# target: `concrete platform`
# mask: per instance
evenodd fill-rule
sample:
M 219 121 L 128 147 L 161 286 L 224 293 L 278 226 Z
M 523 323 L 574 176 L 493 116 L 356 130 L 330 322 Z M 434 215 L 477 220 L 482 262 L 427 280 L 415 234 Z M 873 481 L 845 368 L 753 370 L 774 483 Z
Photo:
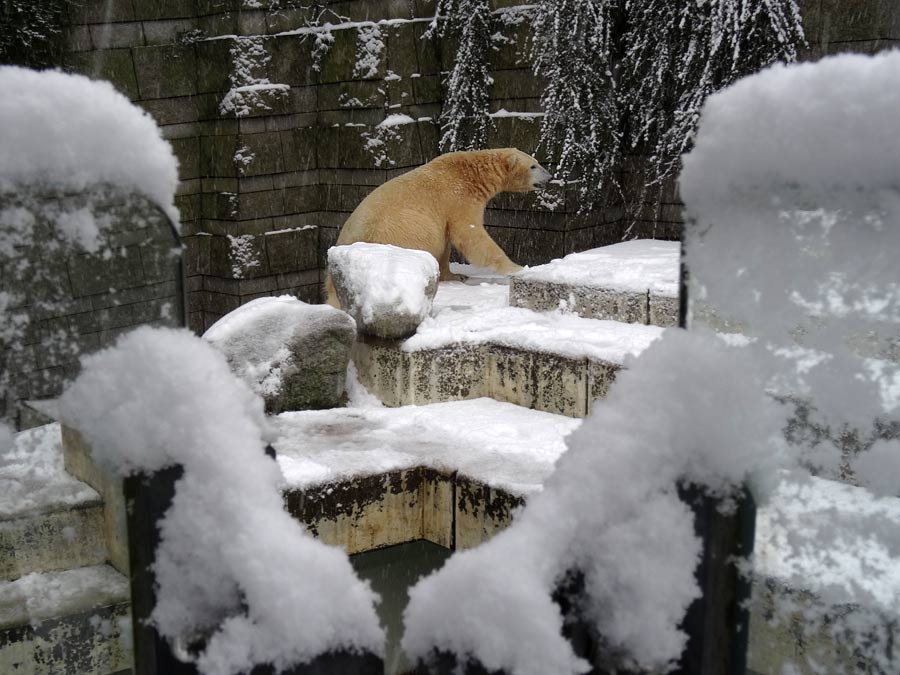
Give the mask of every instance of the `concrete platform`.
M 132 632 L 128 580 L 110 567 L 101 565 L 63 571 L 31 574 L 15 581 L 0 583 L 0 672 L 27 675 L 107 675 L 132 669 Z
M 288 510 L 321 539 L 353 553 L 424 539 L 449 549 L 474 547 L 508 525 L 515 509 L 523 504 L 526 496 L 539 490 L 565 448 L 564 437 L 578 426 L 578 420 L 484 399 L 399 408 L 366 408 L 285 413 L 273 419 L 277 439 L 273 442 L 285 480 L 285 499 Z
M 99 494 L 87 485 L 69 476 L 64 470 L 59 424 L 53 424 L 17 433 L 13 451 L 0 456 L 0 580 L 13 580 L 33 572 L 59 570 L 101 564 L 107 559 L 102 523 L 102 505 Z
M 542 411 L 582 418 L 590 412 L 594 398 L 602 397 L 627 358 L 638 354 L 663 333 L 661 327 L 590 319 L 559 312 L 540 312 L 507 306 L 507 287 L 490 278 L 480 282 L 473 277 L 469 283 L 447 282 L 440 284 L 432 314 L 411 338 L 398 342 L 363 337 L 354 345 L 353 358 L 362 384 L 388 406 L 418 405 L 486 397 Z
M 574 313 L 582 317 L 668 327 L 678 325 L 678 307 L 680 243 L 654 240 L 634 240 L 570 255 L 543 265 L 530 268 L 510 277 L 509 305 L 539 311 L 559 310 Z

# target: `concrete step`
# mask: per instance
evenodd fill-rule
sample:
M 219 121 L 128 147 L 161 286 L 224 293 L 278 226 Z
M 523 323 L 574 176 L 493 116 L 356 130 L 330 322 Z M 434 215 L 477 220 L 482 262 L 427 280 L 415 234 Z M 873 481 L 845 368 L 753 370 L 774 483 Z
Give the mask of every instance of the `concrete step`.
M 129 672 L 132 667 L 132 634 L 128 580 L 109 566 L 99 565 L 68 570 L 30 574 L 15 580 L 0 583 L 0 673 L 22 675 L 117 675 Z
M 429 328 L 404 341 L 390 341 L 361 336 L 353 348 L 352 357 L 362 384 L 387 406 L 419 405 L 485 397 L 537 410 L 579 418 L 590 414 L 595 400 L 604 397 L 627 356 L 638 354 L 660 335 L 662 328 L 569 317 L 565 325 L 556 326 L 556 317 L 509 307 L 476 317 L 478 323 L 460 334 L 459 339 L 430 342 L 431 335 L 442 332 L 439 315 Z M 546 324 L 530 343 L 512 322 L 502 327 L 510 312 L 520 314 L 521 324 L 533 329 L 540 320 Z M 451 329 L 445 335 L 454 336 Z
M 510 277 L 509 302 L 510 306 L 542 311 L 560 310 L 577 314 L 583 317 L 666 327 L 677 326 L 679 307 L 678 303 L 680 242 L 649 240 L 634 240 L 570 255 L 547 264 L 530 268 Z
M 13 450 L 0 458 L 0 580 L 13 580 L 32 573 L 75 568 L 105 563 L 107 556 L 103 527 L 103 510 L 99 494 L 87 485 L 69 476 L 63 468 L 60 428 L 57 423 L 17 433 Z

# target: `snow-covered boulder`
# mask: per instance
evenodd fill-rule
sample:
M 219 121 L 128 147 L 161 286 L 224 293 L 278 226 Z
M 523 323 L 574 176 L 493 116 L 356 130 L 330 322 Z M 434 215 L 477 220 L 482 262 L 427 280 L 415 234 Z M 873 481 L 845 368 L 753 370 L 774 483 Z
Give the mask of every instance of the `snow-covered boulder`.
M 223 317 L 207 330 L 203 337 L 224 353 L 233 370 L 264 398 L 267 413 L 276 413 L 284 411 L 335 407 L 339 405 L 344 394 L 346 372 L 356 334 L 354 322 L 343 312 L 326 305 L 310 305 L 290 296 L 260 298 L 244 305 Z
M 332 247 L 328 253 L 328 268 L 342 307 L 353 317 L 360 332 L 390 339 L 396 339 L 411 335 L 431 312 L 432 303 L 437 290 L 439 271 L 437 260 L 427 252 L 384 245 L 358 242 L 347 246 Z

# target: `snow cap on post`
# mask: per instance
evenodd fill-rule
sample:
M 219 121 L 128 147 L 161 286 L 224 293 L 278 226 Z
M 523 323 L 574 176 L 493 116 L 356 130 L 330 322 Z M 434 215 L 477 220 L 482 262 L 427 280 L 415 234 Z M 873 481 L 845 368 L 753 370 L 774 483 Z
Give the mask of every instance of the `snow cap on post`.
M 178 164 L 170 145 L 163 139 L 153 118 L 132 103 L 108 82 L 56 71 L 38 71 L 3 65 L 0 69 L 0 90 L 7 93 L 0 101 L 0 191 L 16 192 L 28 184 L 81 192 L 90 186 L 111 185 L 143 194 L 161 208 L 177 227 L 181 217 L 173 203 L 178 180 Z

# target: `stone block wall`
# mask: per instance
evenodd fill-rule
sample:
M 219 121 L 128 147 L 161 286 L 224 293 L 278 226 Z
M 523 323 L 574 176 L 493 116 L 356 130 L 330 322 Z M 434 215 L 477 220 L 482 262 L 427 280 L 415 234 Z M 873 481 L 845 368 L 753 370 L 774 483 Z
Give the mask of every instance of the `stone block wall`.
M 3 290 L 12 293 L 13 302 L 6 309 L 7 326 L 0 336 L 0 419 L 21 420 L 23 401 L 59 396 L 65 383 L 78 373 L 80 356 L 110 345 L 122 334 L 140 325 L 183 326 L 184 308 L 177 239 L 167 216 L 146 198 L 101 187 L 79 194 L 65 194 L 41 189 L 0 193 L 0 231 L 8 231 L 13 225 L 1 219 L 25 208 L 36 220 L 34 235 L 17 248 L 17 258 L 0 263 Z M 59 236 L 61 216 L 88 210 L 103 224 L 96 251 L 69 243 Z M 22 330 L 10 332 L 9 327 L 19 325 Z
M 436 123 L 443 98 L 441 74 L 453 67 L 453 46 L 424 36 L 435 9 L 432 0 L 350 0 L 321 3 L 312 10 L 290 0 L 82 0 L 70 12 L 68 69 L 107 79 L 156 118 L 180 159 L 181 182 L 176 203 L 182 211 L 190 327 L 200 333 L 223 314 L 258 296 L 288 292 L 310 302 L 319 300 L 325 254 L 348 214 L 376 185 L 437 155 L 440 131 Z M 534 265 L 568 253 L 635 237 L 678 238 L 682 228 L 681 204 L 674 183 L 664 186 L 661 207 L 646 206 L 633 223 L 617 205 L 580 217 L 571 197 L 550 211 L 532 195 L 503 195 L 493 201 L 486 217 L 487 229 L 516 262 Z M 491 108 L 520 114 L 495 117 L 489 145 L 535 151 L 539 132 L 539 98 L 542 84 L 532 75 L 526 56 L 527 23 L 521 20 L 517 0 L 494 0 L 497 32 L 506 38 L 492 55 Z M 804 58 L 848 50 L 870 52 L 900 44 L 900 5 L 894 0 L 801 0 L 810 48 Z M 636 159 L 621 169 L 626 190 L 636 190 L 642 179 L 641 163 Z M 376 126 L 390 114 L 406 114 L 416 122 L 381 130 Z M 334 24 L 331 31 L 310 29 L 310 24 Z M 365 68 L 358 67 L 359 56 L 369 54 Z

